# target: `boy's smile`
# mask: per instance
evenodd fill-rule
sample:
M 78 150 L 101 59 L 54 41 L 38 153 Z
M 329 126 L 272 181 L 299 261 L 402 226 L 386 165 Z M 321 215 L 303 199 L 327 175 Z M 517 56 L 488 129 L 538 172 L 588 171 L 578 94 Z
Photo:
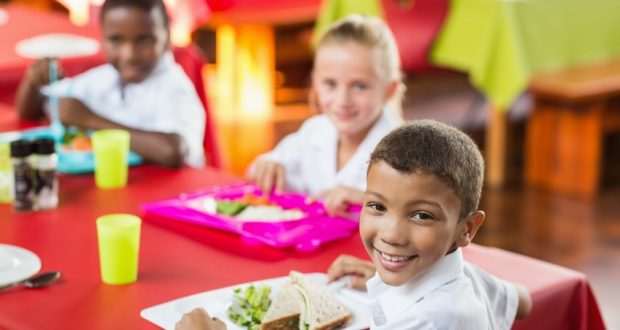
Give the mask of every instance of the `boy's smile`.
M 408 174 L 397 171 L 384 161 L 379 161 L 371 166 L 368 174 L 367 189 L 364 199 L 364 206 L 360 221 L 360 234 L 366 249 L 377 269 L 378 274 L 387 285 L 400 286 L 424 273 L 456 246 L 462 246 L 461 238 L 468 229 L 465 220 L 459 221 L 461 202 L 448 186 L 435 176 L 419 171 Z
M 123 84 L 142 82 L 153 70 L 168 46 L 168 33 L 161 12 L 155 8 L 149 12 L 137 7 L 115 7 L 104 14 L 102 25 L 104 51 L 109 62 L 113 65 L 120 74 Z

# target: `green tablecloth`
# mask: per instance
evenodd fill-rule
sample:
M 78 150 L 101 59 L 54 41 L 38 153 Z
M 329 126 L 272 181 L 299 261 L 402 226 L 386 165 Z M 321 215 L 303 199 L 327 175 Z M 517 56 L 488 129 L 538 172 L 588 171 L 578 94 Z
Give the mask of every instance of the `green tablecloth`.
M 323 0 L 319 15 L 316 22 L 313 34 L 313 45 L 316 45 L 322 33 L 326 31 L 333 22 L 350 14 L 359 14 L 373 16 L 383 17 L 383 13 L 380 0 Z
M 450 11 L 443 28 L 436 41 L 430 57 L 434 64 L 467 72 L 473 84 L 478 88 L 497 106 L 506 109 L 522 91 L 527 88 L 531 74 L 536 71 L 551 69 L 620 56 L 620 0 L 452 0 Z

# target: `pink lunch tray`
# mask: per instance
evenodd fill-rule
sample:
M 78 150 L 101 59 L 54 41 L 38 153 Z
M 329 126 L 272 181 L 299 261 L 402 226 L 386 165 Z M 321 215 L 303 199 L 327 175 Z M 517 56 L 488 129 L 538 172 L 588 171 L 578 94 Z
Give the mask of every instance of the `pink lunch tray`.
M 298 208 L 306 215 L 300 219 L 277 222 L 266 222 L 259 219 L 253 220 L 240 220 L 234 217 L 218 214 L 211 214 L 200 211 L 190 206 L 193 200 L 205 197 L 212 197 L 219 200 L 224 199 L 237 199 L 248 193 L 262 195 L 261 191 L 253 184 L 239 183 L 230 185 L 212 187 L 196 192 L 182 194 L 176 198 L 153 202 L 141 205 L 143 211 L 177 221 L 182 221 L 226 231 L 237 233 L 247 242 L 259 242 L 277 248 L 286 248 L 293 247 L 301 251 L 310 251 L 315 249 L 326 242 L 350 236 L 357 231 L 358 225 L 357 216 L 361 208 L 357 205 L 350 208 L 355 216 L 355 220 L 339 217 L 330 217 L 320 202 L 306 203 L 307 197 L 301 194 L 287 193 L 269 196 L 269 200 L 276 203 L 285 209 Z

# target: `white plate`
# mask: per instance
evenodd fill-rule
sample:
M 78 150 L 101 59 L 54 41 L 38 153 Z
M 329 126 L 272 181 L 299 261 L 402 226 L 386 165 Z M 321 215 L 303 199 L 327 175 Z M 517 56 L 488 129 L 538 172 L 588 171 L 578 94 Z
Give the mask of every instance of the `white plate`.
M 7 23 L 9 19 L 9 15 L 8 14 L 5 10 L 1 9 L 0 10 L 0 26 L 5 24 Z
M 220 289 L 205 292 L 185 297 L 147 308 L 141 311 L 140 315 L 145 319 L 165 329 L 174 329 L 175 324 L 179 321 L 183 314 L 188 312 L 197 307 L 201 307 L 207 310 L 209 315 L 217 317 L 225 322 L 228 330 L 246 330 L 234 324 L 227 316 L 226 310 L 232 302 L 234 288 L 245 287 L 251 284 L 265 284 L 271 286 L 272 290 L 272 298 L 282 285 L 288 281 L 289 277 L 285 276 L 266 280 L 236 285 Z M 367 329 L 370 325 L 370 316 L 371 314 L 365 292 L 361 292 L 347 288 L 341 288 L 334 293 L 344 305 L 352 311 L 353 315 L 353 321 L 344 329 L 351 330 Z M 318 273 L 306 274 L 309 280 L 321 283 L 325 283 L 327 279 L 326 274 Z
M 79 35 L 54 33 L 39 35 L 31 38 L 22 40 L 15 45 L 15 50 L 18 55 L 28 58 L 57 58 L 72 57 L 94 55 L 99 51 L 99 43 L 97 40 Z
M 20 247 L 4 244 L 0 244 L 0 285 L 2 285 L 25 279 L 33 275 L 39 271 L 41 267 L 41 262 L 37 255 L 36 255 L 30 251 Z

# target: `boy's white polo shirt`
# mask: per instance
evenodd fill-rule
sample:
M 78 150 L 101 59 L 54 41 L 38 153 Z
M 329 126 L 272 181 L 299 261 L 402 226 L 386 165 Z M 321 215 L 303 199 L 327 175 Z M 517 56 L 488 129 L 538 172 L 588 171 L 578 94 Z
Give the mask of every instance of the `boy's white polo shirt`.
M 497 278 L 464 262 L 461 250 L 457 249 L 443 258 L 424 274 L 402 286 L 395 287 L 385 284 L 377 274 L 366 283 L 371 304 L 372 316 L 371 329 L 428 329 L 436 330 L 461 329 L 468 330 L 493 329 L 510 329 L 515 317 L 518 304 L 518 294 L 513 285 Z
M 203 106 L 190 79 L 186 76 L 183 70 L 175 61 L 171 52 L 167 51 L 162 56 L 156 66 L 146 79 L 139 83 L 132 83 L 122 87 L 118 71 L 110 64 L 105 64 L 92 69 L 72 78 L 65 79 L 56 84 L 51 88 L 45 88 L 41 91 L 48 95 L 53 92 L 62 97 L 70 97 L 80 100 L 97 115 L 122 125 L 141 130 L 166 133 L 175 133 L 183 137 L 188 147 L 188 154 L 185 160 L 186 164 L 195 167 L 204 167 L 204 154 L 203 141 L 205 132 L 205 115 Z

